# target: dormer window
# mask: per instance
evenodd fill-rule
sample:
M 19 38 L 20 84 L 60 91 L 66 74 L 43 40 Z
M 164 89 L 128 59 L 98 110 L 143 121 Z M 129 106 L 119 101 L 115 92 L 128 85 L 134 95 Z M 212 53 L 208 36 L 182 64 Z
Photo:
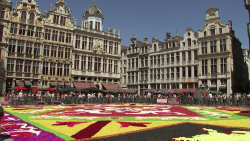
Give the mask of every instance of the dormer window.
M 157 51 L 156 44 L 154 44 L 154 51 Z
M 172 46 L 174 49 L 175 45 L 175 42 L 172 42 Z
M 204 31 L 204 37 L 206 37 L 206 31 Z
M 33 5 L 32 4 L 31 9 L 35 9 L 35 6 Z
M 210 29 L 210 35 L 213 36 L 215 35 L 215 29 Z
M 93 21 L 90 21 L 90 29 L 93 29 Z
M 28 0 L 29 3 L 31 3 L 31 0 Z
M 191 38 L 189 38 L 187 39 L 188 43 L 188 47 L 192 46 L 191 45 Z
M 222 28 L 219 28 L 219 34 L 222 34 Z
M 24 5 L 22 6 L 26 8 L 27 6 L 27 4 L 22 4 Z
M 166 43 L 165 46 L 166 49 L 168 49 L 168 43 Z
M 183 47 L 185 47 L 185 42 L 181 42 L 183 43 Z
M 26 19 L 27 15 L 26 11 L 22 11 L 21 20 L 22 23 L 26 23 Z
M 0 14 L 0 18 L 4 19 L 5 13 L 5 8 L 1 8 Z
M 61 15 L 61 19 L 60 24 L 61 25 L 65 26 L 66 18 L 67 17 L 62 17 Z
M 34 13 L 30 13 L 29 24 L 34 24 L 35 14 Z
M 53 22 L 54 24 L 58 24 L 59 22 L 59 16 L 58 15 L 54 15 L 54 19 Z

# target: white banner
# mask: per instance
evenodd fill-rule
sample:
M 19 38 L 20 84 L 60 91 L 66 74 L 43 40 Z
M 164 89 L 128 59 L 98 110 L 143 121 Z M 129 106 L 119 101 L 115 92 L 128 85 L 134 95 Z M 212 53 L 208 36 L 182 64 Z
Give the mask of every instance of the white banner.
M 167 98 L 157 98 L 157 103 L 167 103 L 167 101 L 168 103 Z

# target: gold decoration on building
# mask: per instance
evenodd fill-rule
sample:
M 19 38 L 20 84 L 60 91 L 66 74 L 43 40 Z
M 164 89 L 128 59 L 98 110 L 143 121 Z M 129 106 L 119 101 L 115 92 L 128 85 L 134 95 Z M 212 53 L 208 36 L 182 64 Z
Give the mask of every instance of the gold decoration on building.
M 220 38 L 216 38 L 217 42 L 219 39 Z
M 227 71 L 228 74 L 230 74 L 230 71 Z
M 184 61 L 181 63 L 184 65 L 187 63 Z
M 207 40 L 207 42 L 210 42 L 210 40 Z
M 52 9 L 52 4 L 50 4 L 50 12 Z
M 218 72 L 216 73 L 219 75 L 222 73 Z
M 205 23 L 205 24 L 201 31 L 205 30 L 205 29 L 208 25 L 208 23 Z
M 226 40 L 227 39 L 230 37 L 226 36 Z
M 227 25 L 222 24 L 218 19 L 216 22 L 215 20 L 215 23 L 220 25 L 221 27 L 225 27 Z
M 192 79 L 190 78 L 188 78 L 188 82 L 191 82 Z
M 20 22 L 20 18 L 16 17 L 13 17 L 11 14 L 10 21 L 15 22 Z
M 202 43 L 200 42 L 199 40 L 198 44 Z
M 47 21 L 51 21 L 52 19 L 52 15 L 49 15 L 49 19 L 48 17 Z

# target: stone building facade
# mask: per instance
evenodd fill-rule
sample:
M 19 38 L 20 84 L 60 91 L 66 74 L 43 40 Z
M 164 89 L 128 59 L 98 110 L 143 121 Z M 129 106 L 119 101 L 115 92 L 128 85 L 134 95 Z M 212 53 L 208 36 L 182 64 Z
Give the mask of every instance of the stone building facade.
M 131 44 L 127 51 L 127 58 L 123 58 L 128 60 L 127 73 L 128 80 L 127 87 L 129 89 L 137 89 L 142 94 L 144 90 L 152 88 L 155 89 L 193 89 L 198 88 L 198 60 L 197 56 L 198 50 L 197 42 L 198 38 L 198 33 L 194 32 L 191 28 L 187 28 L 186 32 L 183 37 L 178 35 L 172 36 L 168 32 L 164 41 L 165 42 L 159 41 L 155 36 L 152 40 L 152 44 L 149 44 L 146 37 L 143 42 L 139 41 L 133 36 L 131 39 Z
M 246 90 L 246 86 L 245 79 L 243 74 L 246 75 L 244 67 L 244 60 L 243 53 L 241 47 L 241 42 L 236 38 L 233 30 L 232 29 L 232 22 L 228 21 L 225 25 L 221 23 L 219 15 L 218 8 L 213 8 L 212 3 L 211 6 L 206 12 L 206 16 L 205 25 L 201 30 L 200 27 L 198 32 L 199 40 L 198 38 L 199 50 L 199 56 L 198 54 L 199 62 L 199 85 L 203 87 L 206 86 L 214 90 L 220 90 L 225 92 L 228 94 L 244 91 Z
M 120 30 L 116 36 L 115 29 L 110 30 L 108 26 L 107 32 L 103 32 L 103 22 L 104 18 L 102 12 L 96 7 L 95 3 L 82 15 L 81 26 L 77 26 L 76 20 L 73 16 L 71 19 L 71 10 L 67 8 L 67 4 L 62 0 L 56 1 L 54 8 L 51 3 L 49 10 L 43 15 L 36 1 L 32 0 L 23 0 L 16 4 L 12 11 L 11 8 L 11 2 L 7 0 L 0 1 L 1 5 L 0 29 L 2 33 L 0 38 L 1 58 L 5 60 L 6 75 L 5 76 L 6 81 L 3 85 L 3 92 L 8 88 L 18 86 L 18 85 L 33 88 L 39 87 L 70 86 L 74 86 L 80 89 L 92 86 L 96 86 L 101 89 L 111 89 L 112 86 L 120 90 L 120 75 L 119 62 L 121 57 L 120 53 L 121 47 Z

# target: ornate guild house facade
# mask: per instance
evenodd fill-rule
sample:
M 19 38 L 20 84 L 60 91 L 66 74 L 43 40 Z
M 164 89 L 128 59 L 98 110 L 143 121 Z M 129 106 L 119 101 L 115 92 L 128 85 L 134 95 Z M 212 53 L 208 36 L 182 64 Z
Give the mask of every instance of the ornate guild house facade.
M 43 15 L 39 8 L 38 3 L 33 0 L 22 0 L 11 10 L 11 4 L 10 0 L 1 0 L 0 28 L 1 34 L 0 39 L 0 57 L 5 60 L 6 73 L 5 77 L 6 81 L 3 85 L 4 89 L 19 86 L 24 86 L 32 88 L 41 87 L 68 86 L 74 86 L 80 89 L 92 86 L 96 86 L 101 89 L 105 89 L 109 90 L 114 86 L 117 90 L 121 88 L 119 84 L 120 80 L 119 68 L 120 64 L 120 50 L 121 46 L 120 31 L 115 36 L 115 29 L 110 30 L 109 27 L 107 32 L 103 32 L 103 13 L 96 7 L 95 3 L 86 11 L 82 17 L 81 26 L 76 26 L 76 20 L 73 16 L 71 19 L 71 9 L 66 9 L 67 5 L 63 0 L 56 1 L 54 9 L 51 3 L 49 10 Z

